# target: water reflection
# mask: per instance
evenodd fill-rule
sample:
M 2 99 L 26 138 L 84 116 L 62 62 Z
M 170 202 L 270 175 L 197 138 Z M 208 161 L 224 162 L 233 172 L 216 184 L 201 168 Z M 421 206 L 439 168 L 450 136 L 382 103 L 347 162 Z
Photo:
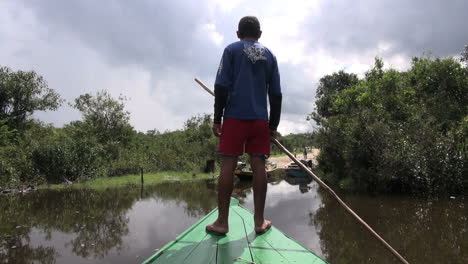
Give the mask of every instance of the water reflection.
M 27 240 L 23 240 L 23 237 L 19 236 L 6 236 L 0 239 L 0 263 L 55 263 L 55 259 L 58 254 L 54 248 L 50 247 L 44 247 L 40 246 L 36 247 L 32 247 L 28 244 Z
M 39 191 L 26 196 L 9 196 L 1 198 L 1 207 L 2 213 L 0 217 L 2 242 L 2 259 L 9 263 L 26 263 L 35 260 L 50 264 L 60 254 L 52 247 L 39 246 L 32 248 L 29 243 L 35 234 L 37 239 L 38 232 L 32 232 L 33 228 L 40 229 L 44 240 L 52 240 L 52 232 L 58 231 L 75 235 L 68 241 L 64 241 L 66 246 L 70 248 L 78 256 L 85 258 L 91 257 L 96 258 L 102 258 L 112 249 L 122 247 L 122 236 L 128 235 L 127 220 L 124 213 L 130 208 L 134 200 L 129 196 L 123 196 L 116 199 L 116 190 L 109 190 L 101 192 L 93 192 L 82 190 L 65 190 L 63 191 Z M 22 255 L 25 261 L 18 261 L 16 255 Z M 25 255 L 23 251 L 30 253 Z M 16 245 L 11 246 L 12 242 Z
M 58 191 L 42 190 L 23 196 L 0 196 L 0 263 L 137 263 L 141 262 L 198 220 L 216 206 L 216 186 L 214 180 L 185 182 L 168 182 L 153 186 L 116 188 L 97 191 L 71 189 Z M 331 263 L 397 263 L 393 257 L 330 197 L 309 180 L 287 179 L 272 180 L 269 185 L 265 214 L 279 229 Z M 468 224 L 466 203 L 463 199 L 449 200 L 425 200 L 408 197 L 373 197 L 347 194 L 343 196 L 347 203 L 398 250 L 412 263 L 468 263 L 468 239 Z M 251 182 L 240 182 L 235 185 L 233 194 L 249 209 L 253 209 L 253 196 Z
M 345 195 L 345 201 L 357 213 L 411 263 L 446 263 L 461 264 L 468 263 L 468 217 L 466 203 L 463 199 L 454 201 L 446 199 L 420 199 L 412 197 L 375 197 L 359 195 Z M 311 218 L 311 226 L 320 226 L 321 247 L 328 260 L 332 263 L 399 263 L 375 239 L 338 205 L 336 201 L 320 189 L 319 193 L 322 198 L 322 207 Z
M 285 177 L 285 179 L 283 179 L 291 185 L 297 185 L 299 186 L 299 190 L 301 193 L 305 193 L 309 191 L 312 187 L 308 185 L 312 182 L 312 178 L 308 177 Z
M 126 238 L 132 237 L 136 233 L 141 233 L 136 230 L 129 231 L 130 223 L 145 215 L 145 204 L 156 204 L 160 207 L 175 207 L 177 212 L 172 218 L 173 222 L 189 218 L 198 219 L 215 207 L 214 186 L 209 186 L 209 182 L 200 181 L 187 183 L 165 183 L 154 186 L 146 186 L 143 190 L 139 188 L 116 188 L 99 191 L 70 189 L 57 191 L 53 190 L 41 190 L 25 196 L 6 196 L 0 197 L 0 257 L 0 263 L 53 263 L 60 258 L 61 262 L 73 263 L 68 260 L 62 261 L 69 251 L 80 258 L 90 260 L 102 260 L 110 255 L 120 252 L 127 251 L 131 248 Z M 151 213 L 147 216 L 154 222 L 140 228 L 146 229 L 159 222 L 163 222 L 174 213 L 168 212 L 158 215 Z M 31 241 L 38 241 L 38 245 L 33 247 Z M 155 244 L 160 246 L 168 240 Z M 171 221 L 167 221 L 167 225 L 172 225 Z M 154 212 L 158 212 L 158 208 L 154 208 Z M 52 244 L 46 247 L 42 244 Z

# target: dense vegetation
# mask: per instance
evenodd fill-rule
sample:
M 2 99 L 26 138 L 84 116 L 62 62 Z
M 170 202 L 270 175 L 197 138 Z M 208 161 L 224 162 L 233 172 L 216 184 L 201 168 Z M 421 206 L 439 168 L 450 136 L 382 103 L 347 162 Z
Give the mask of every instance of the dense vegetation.
M 195 116 L 185 122 L 183 129 L 161 133 L 155 129 L 145 133 L 137 132 L 129 123 L 130 114 L 125 110 L 125 97 L 113 98 L 104 90 L 94 95 L 88 94 L 81 95 L 69 104 L 82 113 L 82 120 L 72 122 L 60 128 L 44 124 L 32 118 L 34 111 L 55 110 L 64 102 L 56 92 L 48 87 L 46 81 L 34 72 L 13 71 L 6 67 L 0 67 L 0 189 L 26 184 L 59 183 L 66 181 L 77 181 L 100 177 L 118 176 L 139 173 L 141 168 L 146 173 L 155 173 L 163 171 L 189 172 L 198 173 L 204 171 L 207 160 L 214 160 L 218 139 L 213 136 L 211 130 L 212 118 L 208 115 Z M 309 135 L 286 136 L 285 140 L 287 147 L 304 146 Z
M 25 183 L 34 184 L 81 180 L 98 177 L 115 176 L 139 172 L 141 167 L 145 172 L 157 172 L 166 170 L 199 172 L 204 169 L 206 160 L 213 159 L 217 141 L 211 134 L 211 118 L 207 115 L 193 117 L 186 121 L 183 129 L 164 133 L 154 130 L 144 133 L 136 132 L 129 123 L 129 114 L 124 108 L 125 98 L 114 99 L 105 91 L 98 92 L 96 95 L 86 94 L 79 96 L 71 105 L 81 112 L 83 120 L 70 122 L 61 128 L 43 124 L 32 118 L 33 112 L 41 110 L 56 110 L 63 102 L 59 95 L 47 86 L 45 80 L 34 72 L 13 71 L 6 67 L 0 67 L 0 188 L 12 187 Z
M 406 71 L 398 71 L 393 69 L 383 70 L 383 60 L 377 59 L 373 68 L 361 79 L 355 75 L 341 71 L 321 78 L 317 92 L 316 111 L 310 115 L 319 125 L 316 142 L 321 150 L 319 158 L 319 167 L 327 181 L 352 189 L 359 189 L 375 192 L 450 192 L 454 193 L 464 191 L 468 178 L 468 68 L 462 64 L 468 58 L 466 49 L 461 63 L 453 58 L 442 59 L 424 58 L 413 58 L 411 68 Z
M 325 180 L 352 189 L 359 189 L 374 192 L 455 192 L 465 191 L 468 180 L 468 67 L 468 46 L 459 61 L 452 59 L 414 58 L 408 71 L 384 70 L 382 60 L 377 59 L 374 67 L 361 78 L 354 74 L 341 71 L 321 78 L 317 92 L 316 110 L 309 117 L 317 122 L 319 129 L 313 134 L 299 134 L 280 137 L 280 141 L 291 151 L 301 153 L 304 147 L 320 147 L 319 168 Z M 199 173 L 204 170 L 207 160 L 215 159 L 217 140 L 211 133 L 211 116 L 205 115 L 192 117 L 185 122 L 183 129 L 161 133 L 155 129 L 144 133 L 135 131 L 129 123 L 129 114 L 125 109 L 125 97 L 113 98 L 105 91 L 81 95 L 69 104 L 82 113 L 82 119 L 58 128 L 43 124 L 31 117 L 35 111 L 56 110 L 64 102 L 56 92 L 48 87 L 46 81 L 34 72 L 13 71 L 6 67 L 0 67 L 0 189 L 26 184 L 57 183 L 138 173 L 142 168 L 145 172 L 180 171 Z M 272 154 L 278 154 L 279 150 L 273 147 Z

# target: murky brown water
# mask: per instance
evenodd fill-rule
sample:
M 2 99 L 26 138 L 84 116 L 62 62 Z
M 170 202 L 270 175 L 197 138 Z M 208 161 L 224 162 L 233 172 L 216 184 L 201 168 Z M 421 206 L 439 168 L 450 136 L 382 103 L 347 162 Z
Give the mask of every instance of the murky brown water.
M 0 263 L 140 263 L 216 206 L 215 186 L 213 182 L 201 180 L 181 183 L 165 183 L 146 187 L 142 190 L 138 187 L 114 188 L 103 191 L 81 190 L 64 190 L 60 191 L 42 190 L 23 196 L 0 196 Z M 342 196 L 347 203 L 412 263 L 439 263 L 468 264 L 468 202 L 461 198 L 423 199 L 403 196 L 377 197 L 347 194 Z M 399 263 L 375 239 L 339 206 L 337 202 L 313 183 L 304 183 L 282 180 L 269 183 L 267 199 L 266 214 L 278 228 L 332 264 L 351 263 Z M 234 195 L 249 209 L 253 209 L 251 184 L 241 182 L 236 185 Z

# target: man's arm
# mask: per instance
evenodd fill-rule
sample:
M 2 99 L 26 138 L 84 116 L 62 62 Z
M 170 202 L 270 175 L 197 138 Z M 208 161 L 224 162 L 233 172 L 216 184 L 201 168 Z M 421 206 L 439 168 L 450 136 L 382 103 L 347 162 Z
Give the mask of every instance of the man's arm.
M 270 112 L 269 126 L 271 130 L 276 131 L 280 121 L 281 112 L 282 98 L 282 94 L 280 93 L 278 94 L 269 94 Z
M 221 122 L 226 104 L 227 102 L 228 93 L 228 89 L 227 88 L 220 85 L 215 85 L 214 93 L 215 93 L 214 114 L 214 121 L 212 121 L 216 124 L 221 124 Z
M 214 93 L 215 93 L 214 111 L 213 126 L 213 133 L 217 136 L 221 136 L 221 125 L 222 119 L 227 102 L 228 94 L 228 88 L 231 84 L 231 54 L 227 48 L 223 51 L 223 55 L 216 76 Z
M 270 79 L 268 92 L 270 107 L 269 127 L 271 131 L 276 131 L 280 121 L 282 101 L 282 96 L 280 82 L 280 77 L 277 62 L 275 57 L 273 57 L 273 64 L 272 73 Z

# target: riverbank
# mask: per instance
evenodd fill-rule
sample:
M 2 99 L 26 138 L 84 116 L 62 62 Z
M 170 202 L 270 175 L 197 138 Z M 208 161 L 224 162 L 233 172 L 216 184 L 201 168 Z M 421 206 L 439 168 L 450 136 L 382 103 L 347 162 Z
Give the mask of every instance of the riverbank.
M 141 184 L 141 175 L 125 175 L 127 176 L 106 177 L 93 179 L 81 182 L 74 183 L 70 184 L 54 184 L 42 185 L 37 188 L 39 189 L 53 189 L 76 188 L 81 188 L 102 189 L 112 187 L 124 186 L 139 185 Z M 159 183 L 165 181 L 180 181 L 196 179 L 205 179 L 212 178 L 212 175 L 208 173 L 178 172 L 172 171 L 167 171 L 165 172 L 151 173 L 143 175 L 144 184 L 152 184 Z
M 274 162 L 277 164 L 278 168 L 283 168 L 290 164 L 292 161 L 289 157 L 284 154 L 280 155 L 271 156 L 269 159 L 270 162 Z M 317 165 L 317 159 L 316 159 L 320 152 L 320 150 L 318 149 L 314 149 L 310 150 L 307 156 L 307 158 L 312 160 L 315 165 Z M 303 154 L 301 153 L 297 153 L 297 158 L 299 159 L 303 159 Z
M 79 182 L 56 184 L 46 184 L 38 186 L 37 189 L 54 189 L 77 188 L 103 189 L 113 187 L 124 186 L 141 185 L 141 175 L 133 174 L 135 175 L 130 175 L 110 177 L 102 177 Z M 167 171 L 163 172 L 144 174 L 143 178 L 144 180 L 144 184 L 153 184 L 165 181 L 180 181 L 196 179 L 208 179 L 213 177 L 211 174 L 207 173 L 179 172 L 173 171 Z M 277 163 L 278 168 L 285 168 L 291 161 L 289 157 L 285 155 L 270 157 L 269 161 Z M 316 158 L 319 152 L 319 149 L 314 149 L 308 154 L 308 158 L 312 159 L 315 164 L 316 162 Z M 302 155 L 298 155 L 298 158 L 302 158 Z M 19 190 L 14 192 L 20 192 Z
M 39 186 L 39 188 L 44 188 L 59 189 L 72 187 L 85 188 L 92 188 L 96 189 L 112 187 L 116 186 L 135 185 L 141 184 L 141 175 L 125 175 L 127 176 L 122 176 L 98 178 L 71 184 L 56 184 Z M 167 181 L 179 181 L 197 179 L 208 179 L 214 177 L 209 173 L 178 172 L 172 171 L 168 171 L 164 172 L 160 172 L 156 173 L 144 174 L 144 184 L 152 184 Z M 285 155 L 281 156 L 272 157 L 268 160 L 277 163 L 278 168 L 285 168 L 291 161 L 289 157 Z M 314 149 L 308 154 L 308 158 L 313 160 L 316 164 L 316 158 L 319 153 L 319 149 Z M 303 155 L 298 156 L 300 159 Z M 216 172 L 214 176 L 218 176 Z

